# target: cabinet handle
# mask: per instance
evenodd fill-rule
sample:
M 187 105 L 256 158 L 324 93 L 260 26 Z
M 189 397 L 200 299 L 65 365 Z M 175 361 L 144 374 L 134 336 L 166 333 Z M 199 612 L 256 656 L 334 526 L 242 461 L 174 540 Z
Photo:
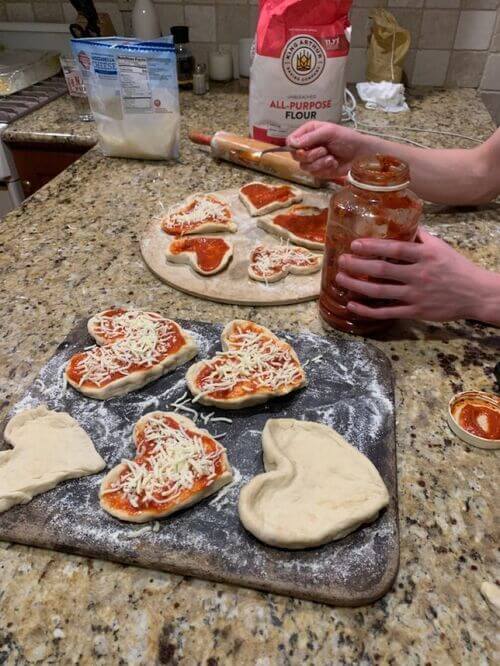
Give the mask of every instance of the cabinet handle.
M 28 195 L 32 193 L 32 185 L 31 181 L 27 180 L 23 180 L 22 179 L 21 184 L 26 195 Z

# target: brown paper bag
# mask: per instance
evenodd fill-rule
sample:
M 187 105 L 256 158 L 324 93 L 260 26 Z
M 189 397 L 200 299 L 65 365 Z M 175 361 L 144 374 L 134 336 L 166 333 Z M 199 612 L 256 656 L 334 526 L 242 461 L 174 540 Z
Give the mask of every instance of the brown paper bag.
M 366 74 L 367 80 L 373 82 L 387 81 L 398 83 L 402 81 L 403 67 L 403 61 L 410 47 L 411 41 L 410 32 L 398 24 L 394 16 L 388 11 L 384 9 L 375 9 L 371 15 L 372 23 L 372 29 L 368 49 L 368 58 Z

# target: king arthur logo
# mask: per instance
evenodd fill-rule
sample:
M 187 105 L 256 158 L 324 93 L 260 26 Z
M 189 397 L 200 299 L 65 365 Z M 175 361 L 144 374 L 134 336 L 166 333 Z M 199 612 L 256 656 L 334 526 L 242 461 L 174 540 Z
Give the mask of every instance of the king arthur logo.
M 282 51 L 281 57 L 283 70 L 288 79 L 292 82 L 298 85 L 305 85 L 313 82 L 321 75 L 324 69 L 326 61 L 326 54 L 324 49 L 318 41 L 309 35 L 298 35 L 289 40 Z

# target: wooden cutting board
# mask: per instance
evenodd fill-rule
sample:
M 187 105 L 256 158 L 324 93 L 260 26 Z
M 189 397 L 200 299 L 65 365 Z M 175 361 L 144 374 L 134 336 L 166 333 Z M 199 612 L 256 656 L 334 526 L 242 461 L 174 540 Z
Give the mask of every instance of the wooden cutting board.
M 212 434 L 228 433 L 222 438 L 238 481 L 227 490 L 161 522 L 161 530 L 130 539 L 126 536 L 137 527 L 114 519 L 100 508 L 97 491 L 105 473 L 70 481 L 0 515 L 0 540 L 12 541 L 224 582 L 336 605 L 358 606 L 374 601 L 390 589 L 398 569 L 399 554 L 393 388 L 390 362 L 379 350 L 359 340 L 333 340 L 310 334 L 279 334 L 293 345 L 307 370 L 309 386 L 286 397 L 255 408 L 233 412 L 217 410 L 217 415 L 232 418 L 232 423 L 215 423 L 208 427 Z M 237 503 L 241 486 L 263 471 L 261 433 L 267 419 L 283 417 L 318 421 L 334 427 L 375 464 L 390 492 L 390 503 L 377 520 L 341 540 L 308 550 L 290 551 L 266 546 L 244 530 L 238 518 Z M 61 378 L 64 365 L 73 353 L 92 343 L 83 321 L 57 350 L 12 413 L 44 403 L 53 409 L 68 411 L 89 434 L 109 468 L 134 453 L 132 427 L 143 414 L 158 409 L 165 410 L 185 392 L 185 366 L 134 393 L 104 402 L 88 399 L 69 387 L 63 391 Z M 196 322 L 178 322 L 194 334 L 200 346 L 199 358 L 211 357 L 219 349 L 222 326 Z M 214 410 L 197 405 L 198 412 L 206 414 Z
M 173 237 L 166 234 L 161 230 L 159 218 L 152 220 L 141 240 L 141 251 L 145 262 L 154 274 L 169 285 L 192 295 L 209 300 L 226 303 L 248 305 L 292 304 L 315 299 L 319 296 L 321 271 L 313 275 L 297 276 L 289 275 L 278 282 L 267 285 L 250 279 L 248 275 L 248 258 L 253 247 L 258 243 L 279 244 L 280 240 L 257 227 L 256 217 L 252 218 L 238 197 L 238 188 L 220 191 L 213 193 L 224 198 L 231 206 L 238 228 L 237 232 L 224 234 L 224 237 L 233 242 L 234 246 L 233 258 L 227 269 L 218 274 L 209 277 L 201 276 L 188 266 L 167 262 L 165 255 L 167 246 Z M 303 189 L 304 195 L 303 204 L 321 207 L 327 207 L 331 194 Z

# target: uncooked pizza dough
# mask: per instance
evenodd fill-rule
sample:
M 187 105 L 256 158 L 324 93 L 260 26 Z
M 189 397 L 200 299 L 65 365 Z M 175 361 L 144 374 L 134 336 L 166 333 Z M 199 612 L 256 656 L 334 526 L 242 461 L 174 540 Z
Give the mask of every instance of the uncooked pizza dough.
M 259 539 L 269 545 L 291 549 L 299 549 L 321 545 L 349 534 L 365 523 L 375 520 L 380 510 L 388 504 L 389 494 L 383 481 L 373 464 L 334 430 L 322 424 L 291 419 L 269 419 L 263 431 L 263 449 L 265 473 L 256 476 L 242 489 L 239 501 L 239 516 L 245 528 Z
M 43 406 L 17 413 L 7 424 L 4 435 L 6 441 L 13 449 L 0 452 L 0 514 L 14 505 L 27 503 L 36 495 L 53 488 L 61 481 L 97 473 L 105 467 L 105 462 L 96 451 L 90 438 L 72 417 L 68 413 L 52 411 Z

